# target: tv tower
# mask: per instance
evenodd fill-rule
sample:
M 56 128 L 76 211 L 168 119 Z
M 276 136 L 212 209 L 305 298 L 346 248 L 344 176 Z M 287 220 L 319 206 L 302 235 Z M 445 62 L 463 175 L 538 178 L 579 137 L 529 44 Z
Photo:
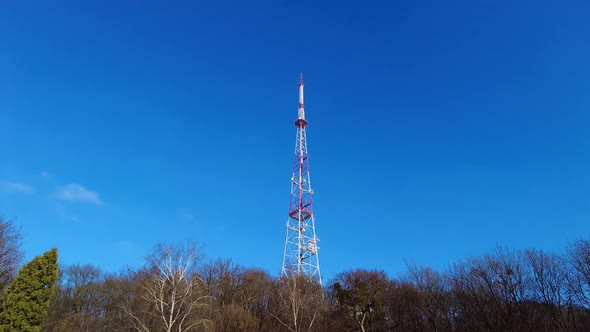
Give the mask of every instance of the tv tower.
M 290 204 L 286 229 L 286 234 L 281 272 L 281 277 L 295 275 L 304 276 L 321 284 L 321 278 L 318 254 L 318 244 L 319 240 L 316 235 L 312 204 L 312 197 L 313 191 L 311 187 L 309 168 L 308 153 L 305 128 L 308 123 L 305 119 L 304 104 L 304 90 L 303 77 L 301 73 L 299 87 L 299 100 L 298 119 L 294 122 L 297 128 L 293 174 L 291 180 Z

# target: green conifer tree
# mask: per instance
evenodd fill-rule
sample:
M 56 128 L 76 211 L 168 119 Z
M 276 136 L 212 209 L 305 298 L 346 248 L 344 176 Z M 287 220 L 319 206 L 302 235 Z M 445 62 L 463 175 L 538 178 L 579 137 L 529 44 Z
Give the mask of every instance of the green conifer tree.
M 52 250 L 45 252 L 42 256 L 38 256 L 21 268 L 15 279 L 10 285 L 2 298 L 2 302 L 0 305 L 0 331 L 6 332 L 19 331 L 27 332 L 40 331 L 42 322 L 46 316 L 50 298 L 53 294 L 55 289 L 55 285 L 58 278 L 57 249 L 53 248 Z

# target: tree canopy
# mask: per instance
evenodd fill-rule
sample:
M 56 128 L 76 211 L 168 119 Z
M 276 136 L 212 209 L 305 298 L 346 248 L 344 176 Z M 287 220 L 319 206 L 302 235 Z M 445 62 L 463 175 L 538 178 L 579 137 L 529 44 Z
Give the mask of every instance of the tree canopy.
M 46 316 L 50 300 L 54 292 L 56 282 L 58 278 L 57 249 L 53 248 L 42 255 L 36 257 L 31 261 L 23 266 L 3 296 L 0 308 L 0 325 L 5 332 L 12 331 L 40 331 L 42 323 Z

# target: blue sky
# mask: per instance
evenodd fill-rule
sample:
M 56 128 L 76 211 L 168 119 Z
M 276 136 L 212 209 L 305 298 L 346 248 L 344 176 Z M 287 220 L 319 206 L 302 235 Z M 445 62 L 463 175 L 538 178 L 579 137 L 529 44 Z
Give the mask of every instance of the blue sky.
M 279 273 L 285 233 L 297 111 L 297 87 L 300 71 L 305 76 L 307 129 L 321 267 L 324 278 L 350 268 L 380 268 L 394 277 L 405 271 L 405 261 L 443 268 L 460 259 L 488 251 L 498 244 L 517 249 L 531 247 L 559 251 L 576 238 L 590 236 L 590 37 L 589 3 L 582 1 L 536 1 L 378 2 L 252 1 L 247 2 L 183 1 L 30 2 L 6 1 L 0 5 L 0 213 L 22 227 L 27 260 L 56 245 L 62 264 L 91 263 L 113 273 L 126 265 L 139 266 L 152 246 L 159 242 L 196 241 L 210 257 L 230 257 L 241 265 L 262 267 L 274 275 Z

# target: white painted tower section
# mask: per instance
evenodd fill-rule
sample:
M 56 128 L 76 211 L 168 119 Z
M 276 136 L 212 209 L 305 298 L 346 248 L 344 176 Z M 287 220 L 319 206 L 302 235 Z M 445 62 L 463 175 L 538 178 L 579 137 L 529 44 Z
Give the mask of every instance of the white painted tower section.
M 301 80 L 299 86 L 299 102 L 298 119 L 302 119 L 303 120 L 305 119 L 304 102 L 304 85 L 302 79 Z

